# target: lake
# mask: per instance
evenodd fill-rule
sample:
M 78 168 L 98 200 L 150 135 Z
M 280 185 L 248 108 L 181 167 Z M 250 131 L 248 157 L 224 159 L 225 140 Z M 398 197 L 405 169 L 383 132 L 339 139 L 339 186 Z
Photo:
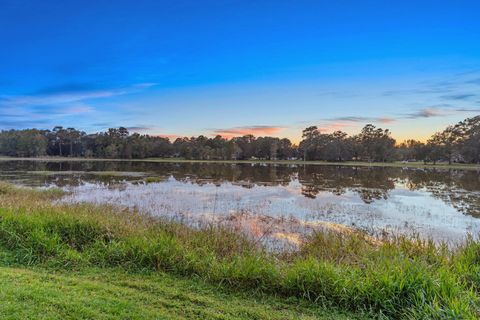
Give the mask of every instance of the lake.
M 71 193 L 60 201 L 74 203 L 113 204 L 152 215 L 176 220 L 192 225 L 208 223 L 232 225 L 266 242 L 277 240 L 295 244 L 305 235 L 319 228 L 340 228 L 344 226 L 362 229 L 372 235 L 387 234 L 417 234 L 422 237 L 454 243 L 463 240 L 467 234 L 477 235 L 480 231 L 480 172 L 475 170 L 344 166 L 210 163 L 167 163 L 135 161 L 77 161 L 59 162 L 37 161 L 0 161 L 0 179 L 20 185 L 39 187 L 62 187 Z

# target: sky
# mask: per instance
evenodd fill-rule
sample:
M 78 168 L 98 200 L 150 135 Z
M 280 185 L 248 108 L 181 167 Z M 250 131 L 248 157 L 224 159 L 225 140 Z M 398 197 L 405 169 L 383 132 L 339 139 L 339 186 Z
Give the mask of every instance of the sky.
M 323 133 L 341 130 L 354 135 L 367 123 L 390 129 L 397 140 L 412 138 L 423 140 L 448 125 L 480 113 L 480 1 L 448 1 L 405 1 L 241 0 L 164 1 L 158 0 L 62 0 L 0 0 L 0 129 L 21 128 L 51 129 L 55 126 L 73 127 L 89 132 L 103 131 L 110 127 L 124 126 L 135 132 L 171 137 L 199 135 L 231 137 L 246 134 L 287 137 L 298 143 L 305 126 L 317 125 Z

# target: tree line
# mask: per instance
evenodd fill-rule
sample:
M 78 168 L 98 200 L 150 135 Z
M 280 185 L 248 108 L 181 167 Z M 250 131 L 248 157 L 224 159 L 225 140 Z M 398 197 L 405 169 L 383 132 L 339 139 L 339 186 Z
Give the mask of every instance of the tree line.
M 365 125 L 359 134 L 351 135 L 341 131 L 330 133 L 322 133 L 318 127 L 312 126 L 303 130 L 302 139 L 297 147 L 288 138 L 244 136 L 227 139 L 219 135 L 213 138 L 203 136 L 178 138 L 171 142 L 168 138 L 136 133 L 131 133 L 124 127 L 107 129 L 107 131 L 91 134 L 72 128 L 56 127 L 51 130 L 28 129 L 20 130 L 5 130 L 0 132 L 0 155 L 6 156 L 23 157 L 57 156 L 68 157 L 139 159 L 156 157 L 161 158 L 178 158 L 208 160 L 246 160 L 251 159 L 284 160 L 298 159 L 311 160 L 336 161 L 356 160 L 376 162 L 404 161 L 449 162 L 480 163 L 480 115 L 447 127 L 445 130 L 436 133 L 426 142 L 408 140 L 398 144 L 388 129 L 378 128 L 371 124 Z

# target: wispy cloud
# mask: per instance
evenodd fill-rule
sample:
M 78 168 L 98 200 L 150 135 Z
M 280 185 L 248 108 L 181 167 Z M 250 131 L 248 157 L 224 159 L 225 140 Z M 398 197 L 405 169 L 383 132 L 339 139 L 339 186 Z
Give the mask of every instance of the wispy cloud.
M 346 116 L 323 119 L 317 122 L 321 132 L 330 132 L 338 130 L 346 130 L 350 128 L 358 128 L 358 127 L 369 123 L 376 124 L 383 124 L 385 125 L 408 120 L 422 119 L 438 117 L 444 117 L 457 114 L 466 113 L 471 113 L 480 112 L 480 109 L 476 108 L 460 107 L 456 107 L 450 104 L 445 103 L 422 108 L 407 113 L 399 114 L 395 116 L 374 117 L 354 116 Z M 307 125 L 312 122 L 302 122 L 302 124 Z
M 153 129 L 152 127 L 143 125 L 138 125 L 140 126 L 130 126 L 125 128 L 132 132 L 136 132 L 141 133 L 149 131 Z
M 6 95 L 0 96 L 0 115 L 3 119 L 1 126 L 10 128 L 17 127 L 22 123 L 27 124 L 27 118 L 31 121 L 35 120 L 35 125 L 41 125 L 49 120 L 59 120 L 62 118 L 76 116 L 81 114 L 92 113 L 96 111 L 91 102 L 96 99 L 101 99 L 134 93 L 142 91 L 155 85 L 154 83 L 141 83 L 118 88 L 98 88 L 96 85 L 87 83 L 66 83 L 56 86 L 42 88 L 29 94 L 23 95 L 8 96 Z M 21 123 L 19 119 L 25 119 Z
M 76 84 L 68 83 L 57 86 L 42 88 L 30 94 L 13 96 L 0 96 L 0 106 L 4 105 L 15 106 L 44 105 L 56 105 L 83 101 L 87 101 L 95 99 L 112 97 L 122 95 L 138 92 L 140 90 L 154 86 L 154 83 L 141 83 L 130 86 L 116 88 L 98 89 L 95 85 L 82 83 Z
M 480 108 L 457 108 L 459 109 L 455 109 L 455 111 L 460 112 L 464 112 L 468 113 L 473 112 L 471 113 L 476 112 L 480 113 Z
M 389 124 L 393 123 L 397 121 L 397 119 L 390 117 L 373 117 L 351 116 L 345 116 L 343 117 L 338 117 L 334 118 L 324 119 L 320 121 L 318 127 L 321 132 L 331 132 L 340 130 L 341 131 L 345 130 L 349 128 L 355 128 L 361 125 L 369 123 L 374 123 Z
M 21 119 L 17 119 L 19 118 L 15 119 L 0 119 L 0 128 L 8 129 L 25 128 L 38 128 L 43 127 L 48 124 L 48 120 L 46 119 L 29 120 Z
M 404 118 L 410 119 L 427 118 L 436 117 L 440 117 L 445 116 L 449 114 L 447 111 L 437 108 L 433 107 L 427 107 L 429 108 L 424 108 L 414 112 L 410 113 L 404 115 Z
M 251 134 L 255 136 L 270 135 L 275 134 L 279 132 L 285 128 L 281 126 L 275 126 L 260 125 L 256 126 L 246 126 L 229 128 L 221 129 L 214 129 L 212 135 L 221 135 L 222 137 L 229 138 L 247 135 Z
M 465 113 L 480 112 L 480 109 L 476 108 L 465 108 L 463 107 L 459 108 L 448 104 L 433 106 L 420 109 L 416 111 L 409 113 L 403 115 L 403 118 L 408 119 L 430 118 L 435 117 L 443 117 L 453 115 L 459 113 Z
M 480 68 L 474 68 L 469 70 L 461 72 L 460 72 L 455 75 L 459 76 L 462 76 L 474 74 L 479 74 L 480 72 Z
M 356 97 L 360 96 L 360 94 L 346 91 L 328 91 L 326 92 L 321 92 L 316 94 L 319 96 L 329 96 L 335 98 L 349 98 Z
M 411 89 L 391 90 L 385 91 L 383 92 L 383 96 L 391 97 L 392 96 L 401 96 L 410 95 L 439 94 L 443 94 L 447 92 L 454 92 L 453 85 L 441 84 L 437 84 L 435 85 L 431 85 L 421 89 L 415 88 L 417 89 Z
M 90 83 L 65 83 L 60 85 L 41 88 L 38 90 L 33 92 L 31 95 L 37 96 L 40 95 L 49 95 L 62 94 L 71 93 L 84 92 L 95 91 L 99 89 L 97 85 Z
M 465 83 L 469 84 L 480 85 L 480 78 L 476 78 L 474 79 L 470 79 L 465 82 Z
M 445 95 L 441 96 L 441 98 L 449 100 L 468 100 L 472 98 L 475 98 L 477 95 L 473 93 L 459 93 L 461 94 L 457 94 Z
M 321 123 L 318 127 L 318 128 L 321 132 L 327 132 L 342 131 L 350 127 L 354 127 L 357 125 L 353 123 L 346 121 L 328 121 L 326 122 L 321 122 Z
M 390 90 L 383 92 L 383 96 L 397 96 L 420 95 L 428 95 L 443 100 L 468 100 L 479 95 L 475 92 L 465 92 L 465 90 L 470 90 L 473 85 L 480 85 L 480 78 L 476 76 L 479 72 L 479 69 L 474 69 L 472 70 L 452 75 L 449 78 L 438 81 L 439 80 L 430 80 L 417 83 L 414 88 L 410 88 L 395 90 Z
M 329 119 L 327 120 L 334 121 L 355 122 L 361 122 L 365 123 L 369 122 L 380 123 L 386 124 L 395 122 L 397 120 L 396 119 L 389 117 L 368 117 L 350 116 L 346 116 L 344 117 L 340 117 Z

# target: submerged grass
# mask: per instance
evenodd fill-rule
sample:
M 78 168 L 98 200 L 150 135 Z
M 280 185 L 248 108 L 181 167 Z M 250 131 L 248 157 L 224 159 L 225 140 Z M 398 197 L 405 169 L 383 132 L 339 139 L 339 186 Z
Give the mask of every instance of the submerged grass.
M 324 232 L 312 235 L 297 252 L 276 254 L 267 251 L 245 237 L 224 227 L 210 226 L 198 229 L 193 229 L 174 222 L 155 219 L 107 206 L 52 204 L 52 200 L 62 195 L 59 190 L 38 191 L 0 184 L 0 245 L 8 251 L 16 262 L 25 265 L 42 265 L 62 269 L 74 269 L 115 267 L 132 272 L 159 271 L 174 275 L 197 278 L 210 283 L 237 290 L 305 300 L 310 304 L 369 314 L 377 318 L 434 319 L 476 319 L 480 317 L 480 243 L 470 238 L 463 245 L 453 248 L 427 241 L 402 237 L 375 241 L 359 232 L 348 233 Z

